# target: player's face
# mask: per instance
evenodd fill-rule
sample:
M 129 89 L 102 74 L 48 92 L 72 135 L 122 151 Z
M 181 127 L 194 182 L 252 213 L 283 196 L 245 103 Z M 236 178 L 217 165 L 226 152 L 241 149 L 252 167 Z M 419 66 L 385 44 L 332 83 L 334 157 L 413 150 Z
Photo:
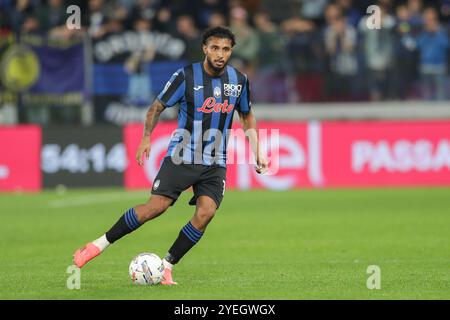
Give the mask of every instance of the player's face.
M 231 55 L 232 51 L 232 44 L 231 40 L 226 38 L 210 37 L 205 45 L 203 45 L 203 51 L 206 57 L 209 66 L 216 71 L 221 71 L 226 65 Z

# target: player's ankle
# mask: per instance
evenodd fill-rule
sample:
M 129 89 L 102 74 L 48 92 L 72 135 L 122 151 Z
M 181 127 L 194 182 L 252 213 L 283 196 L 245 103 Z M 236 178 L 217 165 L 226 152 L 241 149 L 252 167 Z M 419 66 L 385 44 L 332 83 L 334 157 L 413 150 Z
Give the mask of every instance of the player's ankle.
M 92 243 L 101 250 L 99 251 L 102 252 L 111 244 L 108 240 L 105 234 L 99 238 L 93 241 Z
M 172 270 L 173 266 L 174 265 L 169 262 L 164 258 L 162 261 L 163 261 L 164 268 L 167 269 Z

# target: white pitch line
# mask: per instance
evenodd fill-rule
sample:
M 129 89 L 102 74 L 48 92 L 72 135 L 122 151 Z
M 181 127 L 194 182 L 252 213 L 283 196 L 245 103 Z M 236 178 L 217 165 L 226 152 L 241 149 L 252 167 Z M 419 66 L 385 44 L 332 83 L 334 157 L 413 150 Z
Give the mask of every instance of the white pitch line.
M 113 193 L 93 194 L 75 197 L 75 198 L 69 196 L 65 199 L 61 199 L 49 201 L 48 206 L 51 208 L 55 208 L 72 207 L 89 205 L 96 204 L 115 202 L 132 199 L 140 199 L 145 202 L 150 194 L 141 192 L 137 193 L 133 192 L 134 193 Z

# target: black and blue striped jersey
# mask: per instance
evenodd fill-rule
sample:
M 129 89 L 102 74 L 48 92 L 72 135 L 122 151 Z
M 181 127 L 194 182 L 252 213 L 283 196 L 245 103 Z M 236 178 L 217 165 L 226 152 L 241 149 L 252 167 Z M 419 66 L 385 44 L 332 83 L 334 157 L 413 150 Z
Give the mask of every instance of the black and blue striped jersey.
M 171 107 L 178 103 L 179 107 L 178 118 L 178 127 L 171 138 L 166 156 L 181 156 L 184 163 L 200 164 L 207 165 L 218 164 L 226 167 L 226 153 L 229 135 L 235 110 L 245 114 L 250 112 L 251 107 L 249 81 L 247 76 L 231 66 L 226 66 L 225 70 L 221 76 L 214 77 L 205 72 L 202 61 L 177 70 L 170 79 L 163 90 L 158 96 L 159 101 L 166 107 Z

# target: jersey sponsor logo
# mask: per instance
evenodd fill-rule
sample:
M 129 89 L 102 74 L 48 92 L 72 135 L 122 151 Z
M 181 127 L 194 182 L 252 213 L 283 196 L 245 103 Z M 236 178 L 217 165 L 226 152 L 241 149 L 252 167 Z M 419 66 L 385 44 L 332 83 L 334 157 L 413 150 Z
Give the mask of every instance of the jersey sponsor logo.
M 198 111 L 206 113 L 216 112 L 229 113 L 233 110 L 234 106 L 233 104 L 229 104 L 229 102 L 226 98 L 223 103 L 218 103 L 214 97 L 210 97 L 206 99 L 205 99 L 203 104 L 202 107 L 197 108 L 197 112 Z
M 197 91 L 203 88 L 203 86 L 199 86 L 192 88 L 196 91 Z
M 224 83 L 224 94 L 225 96 L 238 97 L 240 96 L 242 88 L 242 85 L 236 84 L 230 84 Z

